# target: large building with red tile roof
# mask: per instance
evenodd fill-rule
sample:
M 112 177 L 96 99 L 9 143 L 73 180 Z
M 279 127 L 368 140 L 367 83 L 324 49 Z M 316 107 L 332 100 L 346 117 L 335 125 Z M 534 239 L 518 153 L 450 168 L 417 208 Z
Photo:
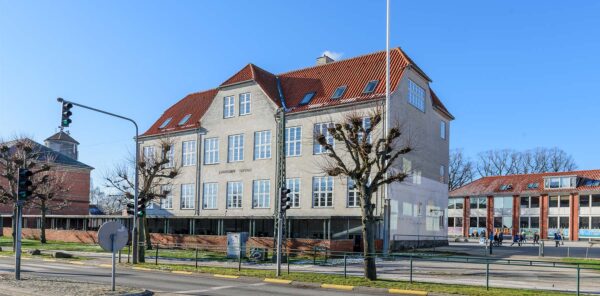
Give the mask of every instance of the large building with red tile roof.
M 251 236 L 271 236 L 273 232 L 273 219 L 276 194 L 276 147 L 277 131 L 276 113 L 282 111 L 286 113 L 285 147 L 288 188 L 292 189 L 292 207 L 288 212 L 288 233 L 291 237 L 332 239 L 360 237 L 360 211 L 355 191 L 345 178 L 327 177 L 319 168 L 324 159 L 323 150 L 313 139 L 314 131 L 322 130 L 351 112 L 366 114 L 385 105 L 385 51 L 337 61 L 321 56 L 315 66 L 276 74 L 249 63 L 214 89 L 190 94 L 169 108 L 139 139 L 144 154 L 152 154 L 160 140 L 168 136 L 173 142 L 173 162 L 181 167 L 181 173 L 172 185 L 169 197 L 154 204 L 149 212 L 151 231 L 221 235 L 231 231 L 248 231 Z M 390 208 L 390 237 L 396 240 L 420 241 L 446 235 L 445 220 L 439 215 L 446 207 L 448 193 L 446 180 L 449 149 L 450 123 L 454 118 L 430 87 L 431 79 L 399 47 L 390 51 L 391 69 L 390 123 L 401 125 L 416 148 L 414 152 L 395 163 L 394 168 L 412 173 L 409 181 L 389 186 Z M 377 193 L 376 212 L 382 219 L 385 194 Z M 161 217 L 172 217 L 166 225 Z
M 450 195 L 448 213 L 449 234 L 469 236 L 478 235 L 484 231 L 488 233 L 495 232 L 511 235 L 522 233 L 531 236 L 537 232 L 543 238 L 552 238 L 556 232 L 572 240 L 592 238 L 600 238 L 600 170 L 588 170 L 584 171 L 558 172 L 517 175 L 484 177 L 452 191 Z

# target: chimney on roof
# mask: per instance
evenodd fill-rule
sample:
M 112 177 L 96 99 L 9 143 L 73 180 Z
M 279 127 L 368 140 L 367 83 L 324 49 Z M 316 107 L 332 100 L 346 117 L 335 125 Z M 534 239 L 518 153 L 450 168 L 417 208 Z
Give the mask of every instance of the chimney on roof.
M 322 65 L 327 64 L 335 61 L 330 57 L 324 54 L 323 55 L 323 56 L 317 58 L 316 61 L 316 65 Z

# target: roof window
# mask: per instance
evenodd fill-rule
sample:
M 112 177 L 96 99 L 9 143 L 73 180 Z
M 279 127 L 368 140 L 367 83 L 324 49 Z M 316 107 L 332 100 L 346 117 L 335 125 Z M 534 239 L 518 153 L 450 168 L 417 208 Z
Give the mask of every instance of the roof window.
M 191 116 L 191 114 L 188 114 L 184 116 L 178 124 L 180 126 L 181 126 L 187 123 L 188 119 L 189 120 Z
M 375 89 L 379 81 L 380 80 L 372 80 L 368 82 L 363 91 L 363 94 L 367 94 L 372 93 Z
M 341 86 L 339 86 L 334 92 L 331 98 L 333 99 L 337 99 L 342 97 L 344 94 L 347 88 L 347 86 L 345 85 Z
M 503 191 L 512 189 L 512 185 L 510 184 L 505 184 L 500 186 L 500 190 Z
M 309 103 L 311 101 L 315 94 L 315 92 L 308 92 L 310 93 L 306 93 L 300 103 L 300 105 L 305 105 Z
M 527 185 L 527 189 L 537 189 L 539 187 L 539 183 L 530 183 Z
M 159 127 L 159 129 L 163 129 L 164 128 L 171 122 L 172 118 L 173 117 L 170 117 L 166 119 Z

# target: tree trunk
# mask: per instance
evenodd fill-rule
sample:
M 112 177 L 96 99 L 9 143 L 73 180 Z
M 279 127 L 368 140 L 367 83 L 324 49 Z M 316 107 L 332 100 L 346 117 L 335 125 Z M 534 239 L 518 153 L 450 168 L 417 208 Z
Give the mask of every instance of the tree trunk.
M 374 230 L 373 232 L 374 224 L 371 219 L 363 219 L 362 230 L 363 239 L 364 273 L 365 278 L 372 280 L 377 280 L 376 263 L 375 241 L 374 238 Z
M 46 244 L 47 243 L 46 238 L 46 224 L 45 222 L 47 209 L 46 206 L 45 201 L 42 200 L 40 209 L 41 211 L 41 220 L 40 229 L 41 227 L 40 241 L 42 244 Z
M 140 242 L 144 242 L 145 229 L 144 228 L 143 217 L 142 219 L 141 217 L 137 219 L 138 227 L 138 262 L 140 263 L 144 263 L 145 261 L 145 246 Z
M 152 250 L 152 244 L 150 235 L 149 230 L 148 224 L 148 220 L 146 216 L 145 216 L 141 219 L 143 219 L 144 229 L 144 236 L 147 250 Z
M 16 228 L 17 212 L 17 208 L 16 203 L 13 207 L 12 222 L 12 237 L 13 239 L 12 244 L 13 254 L 16 250 Z

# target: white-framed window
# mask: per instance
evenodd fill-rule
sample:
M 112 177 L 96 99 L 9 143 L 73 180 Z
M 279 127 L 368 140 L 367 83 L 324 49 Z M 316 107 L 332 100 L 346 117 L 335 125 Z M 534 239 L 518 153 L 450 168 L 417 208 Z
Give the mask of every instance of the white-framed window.
M 540 206 L 540 200 L 539 196 L 523 196 L 521 197 L 520 198 L 520 208 L 539 208 Z
M 329 176 L 324 177 L 313 177 L 313 207 L 333 207 L 333 177 Z
M 247 115 L 251 113 L 251 97 L 250 93 L 243 93 L 239 95 L 239 114 L 240 116 Z
M 349 178 L 347 178 L 347 207 L 357 207 L 360 205 L 359 196 L 359 191 L 353 179 Z
M 166 163 L 165 166 L 167 168 L 172 168 L 175 166 L 174 151 L 175 149 L 174 145 L 170 145 L 169 149 L 166 153 L 166 157 L 168 161 L 167 165 Z
M 549 207 L 552 208 L 569 208 L 570 206 L 570 196 L 568 195 L 559 195 L 555 196 L 549 196 Z
M 155 147 L 153 146 L 147 146 L 143 147 L 143 155 L 144 161 L 148 162 L 149 161 L 154 160 L 155 156 Z
M 409 78 L 408 83 L 408 102 L 412 105 L 418 109 L 423 112 L 425 112 L 425 90 L 417 84 L 411 80 Z
M 440 182 L 444 183 L 446 178 L 446 169 L 444 165 L 440 165 L 440 172 L 439 170 L 440 176 Z
M 259 131 L 254 133 L 254 159 L 267 159 L 271 158 L 271 131 L 267 130 L 268 131 Z
M 470 205 L 470 209 L 486 209 L 487 207 L 487 202 L 488 198 L 486 197 L 471 197 L 469 200 Z M 473 226 L 476 227 L 478 226 Z
M 288 178 L 290 179 L 286 179 L 286 188 L 290 190 L 291 206 L 293 208 L 299 208 L 300 206 L 300 189 L 301 183 L 300 178 Z
M 203 186 L 203 209 L 217 209 L 218 184 L 219 183 L 204 183 Z
M 185 166 L 191 166 L 196 165 L 196 143 L 195 139 L 190 141 L 186 141 L 182 142 L 182 165 Z
M 314 125 L 314 136 L 319 135 L 321 134 L 325 136 L 328 143 L 334 146 L 334 140 L 332 135 L 330 134 L 328 129 L 334 126 L 335 125 L 331 122 L 327 122 L 329 123 L 318 123 Z M 325 147 L 321 145 L 317 142 L 316 137 L 315 138 L 313 146 L 313 153 L 316 154 L 321 154 L 326 152 Z
M 301 156 L 301 137 L 302 129 L 300 125 L 295 127 L 290 127 L 286 128 L 285 141 L 285 149 L 286 157 L 295 156 Z
M 242 208 L 242 200 L 243 186 L 242 182 L 236 181 L 234 182 L 227 182 L 227 208 Z
M 214 137 L 216 138 L 206 138 L 204 141 L 204 163 L 207 164 L 215 164 L 219 162 L 219 145 L 218 138 Z
M 228 138 L 228 162 L 234 162 L 243 161 L 244 157 L 244 135 L 242 134 L 238 134 L 236 135 L 230 135 Z
M 449 198 L 448 203 L 448 209 L 463 209 L 464 205 L 464 199 L 462 198 Z
M 253 195 L 252 200 L 253 208 L 270 208 L 270 180 L 253 180 Z
M 172 209 L 173 207 L 173 195 L 172 186 L 166 185 L 162 185 L 161 188 L 162 193 L 167 192 L 167 193 L 164 198 L 160 198 L 160 208 L 163 209 Z
M 230 118 L 234 116 L 235 110 L 235 97 L 233 96 L 226 96 L 225 98 L 224 96 L 223 111 L 223 117 L 226 118 Z
M 370 128 L 371 128 L 371 124 L 370 117 L 363 117 L 362 120 L 362 126 L 365 131 Z M 371 143 L 372 136 L 371 132 L 368 136 L 367 141 L 369 143 Z M 358 137 L 359 141 L 362 141 L 363 133 L 361 132 L 360 131 Z
M 440 135 L 441 139 L 446 139 L 446 133 L 447 135 L 446 128 L 446 122 L 442 120 L 441 122 L 440 120 Z
M 180 204 L 180 208 L 183 209 L 193 209 L 194 207 L 194 184 L 183 184 L 182 183 L 181 188 L 180 197 L 181 195 Z
M 574 188 L 576 185 L 576 177 L 549 177 L 544 180 L 544 184 L 546 189 L 550 189 L 569 188 Z

